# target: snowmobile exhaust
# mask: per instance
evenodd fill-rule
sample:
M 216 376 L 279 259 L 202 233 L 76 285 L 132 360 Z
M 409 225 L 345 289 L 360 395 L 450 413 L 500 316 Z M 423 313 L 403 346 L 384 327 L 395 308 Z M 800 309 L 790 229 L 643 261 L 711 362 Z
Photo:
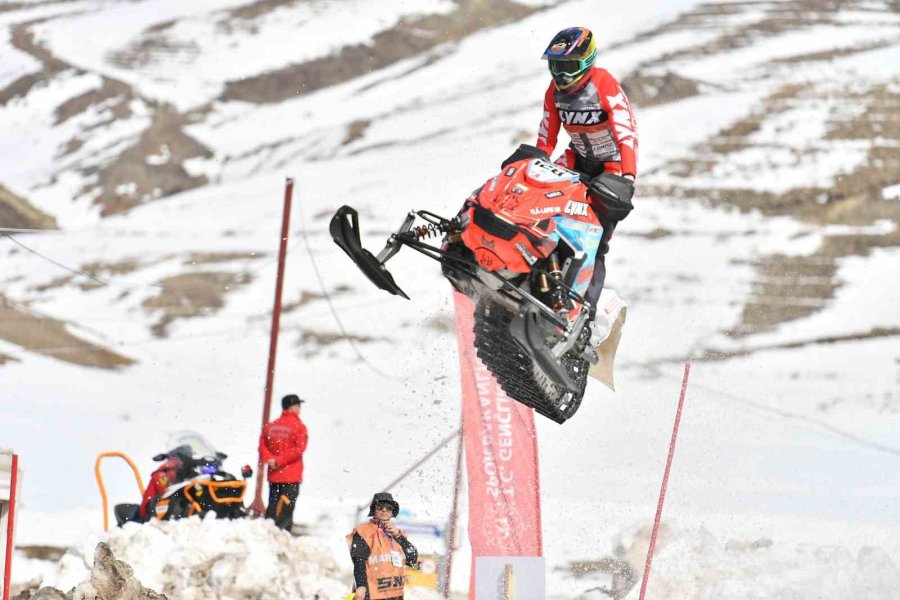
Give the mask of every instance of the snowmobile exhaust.
M 393 235 L 389 240 L 383 251 L 376 257 L 362 246 L 359 225 L 358 212 L 351 207 L 345 205 L 340 208 L 332 218 L 329 228 L 332 237 L 335 242 L 354 262 L 359 268 L 377 287 L 390 293 L 408 299 L 407 295 L 395 282 L 390 272 L 384 267 L 384 263 L 396 254 L 401 247 L 401 243 Z M 415 215 L 411 213 L 397 233 L 402 233 L 408 231 L 412 225 Z

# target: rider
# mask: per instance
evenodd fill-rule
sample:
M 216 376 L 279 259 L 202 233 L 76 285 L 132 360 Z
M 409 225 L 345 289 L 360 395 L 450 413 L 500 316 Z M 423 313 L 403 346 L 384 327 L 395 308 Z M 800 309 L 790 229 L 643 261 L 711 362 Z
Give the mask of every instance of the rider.
M 607 336 L 610 325 L 606 319 L 595 319 L 597 302 L 603 287 L 606 273 L 605 256 L 609 249 L 609 241 L 617 223 L 630 212 L 634 183 L 637 173 L 637 150 L 638 142 L 636 124 L 629 102 L 616 79 L 606 70 L 593 67 L 597 52 L 595 37 L 586 27 L 574 27 L 560 31 L 554 37 L 542 56 L 548 63 L 552 80 L 545 94 L 543 117 L 538 134 L 537 147 L 549 155 L 555 150 L 561 124 L 571 138 L 569 148 L 556 160 L 557 164 L 582 172 L 592 179 L 587 182 L 595 211 L 605 228 L 595 264 L 594 273 L 584 298 L 591 303 L 592 342 L 598 343 Z

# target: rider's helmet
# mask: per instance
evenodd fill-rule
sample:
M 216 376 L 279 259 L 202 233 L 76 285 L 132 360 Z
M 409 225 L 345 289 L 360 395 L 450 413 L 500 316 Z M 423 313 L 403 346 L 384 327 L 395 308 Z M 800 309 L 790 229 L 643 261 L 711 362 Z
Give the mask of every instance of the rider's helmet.
M 574 27 L 565 29 L 556 34 L 545 51 L 542 58 L 548 61 L 551 74 L 558 89 L 564 92 L 573 91 L 584 81 L 592 66 L 597 52 L 595 39 L 589 29 L 582 27 Z

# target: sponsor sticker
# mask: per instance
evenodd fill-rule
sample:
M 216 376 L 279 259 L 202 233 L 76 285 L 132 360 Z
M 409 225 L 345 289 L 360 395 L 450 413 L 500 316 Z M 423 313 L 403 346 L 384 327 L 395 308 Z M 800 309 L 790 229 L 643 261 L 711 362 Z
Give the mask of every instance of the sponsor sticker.
M 518 168 L 510 166 L 507 170 L 506 170 L 504 174 L 506 177 L 510 177 L 516 173 L 517 169 Z
M 525 246 L 522 242 L 517 242 L 516 247 L 527 263 L 532 266 L 538 261 L 537 257 L 532 254 Z
M 565 213 L 574 216 L 588 216 L 588 204 L 569 200 L 564 210 Z
M 544 195 L 549 199 L 560 197 L 563 195 L 563 191 L 557 190 L 555 191 L 549 192 Z
M 529 211 L 533 215 L 553 214 L 561 212 L 559 206 L 550 206 L 548 207 L 539 207 L 533 208 Z

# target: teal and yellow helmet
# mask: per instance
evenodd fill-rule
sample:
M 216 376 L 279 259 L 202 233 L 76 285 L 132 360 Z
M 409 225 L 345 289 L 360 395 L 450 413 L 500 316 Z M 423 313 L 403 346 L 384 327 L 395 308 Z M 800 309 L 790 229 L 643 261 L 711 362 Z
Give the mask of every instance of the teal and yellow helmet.
M 566 91 L 576 87 L 590 70 L 596 57 L 597 50 L 595 40 L 590 30 L 583 27 L 574 27 L 565 29 L 556 34 L 545 51 L 542 58 L 548 61 L 549 70 L 558 89 Z

